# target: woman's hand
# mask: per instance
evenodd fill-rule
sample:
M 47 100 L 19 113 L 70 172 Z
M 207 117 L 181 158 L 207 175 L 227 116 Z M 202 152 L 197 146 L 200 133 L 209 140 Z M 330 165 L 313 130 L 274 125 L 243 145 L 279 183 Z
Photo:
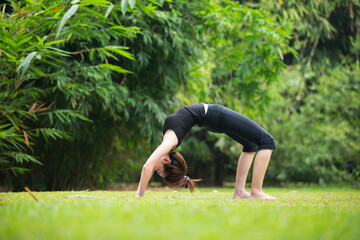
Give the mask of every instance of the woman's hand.
M 174 132 L 170 130 L 166 132 L 164 136 L 163 141 L 151 155 L 143 166 L 141 176 L 138 187 L 136 195 L 136 197 L 143 197 L 148 183 L 153 174 L 156 164 L 160 161 L 161 157 L 169 153 L 177 144 L 178 140 Z

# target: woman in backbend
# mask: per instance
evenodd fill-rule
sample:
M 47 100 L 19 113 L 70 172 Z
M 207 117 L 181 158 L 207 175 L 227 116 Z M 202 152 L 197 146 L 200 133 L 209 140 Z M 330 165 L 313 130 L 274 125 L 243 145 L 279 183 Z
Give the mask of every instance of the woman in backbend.
M 180 108 L 176 113 L 167 117 L 164 123 L 163 130 L 163 138 L 162 142 L 150 156 L 143 166 L 140 180 L 136 195 L 138 197 L 144 196 L 147 185 L 155 170 L 162 177 L 166 185 L 173 187 L 185 186 L 194 192 L 196 180 L 192 180 L 186 175 L 187 167 L 185 160 L 179 153 L 174 151 L 181 143 L 184 137 L 194 125 L 204 126 L 209 130 L 213 132 L 227 134 L 229 137 L 243 145 L 243 150 L 239 158 L 237 169 L 234 198 L 274 198 L 263 192 L 262 187 L 263 181 L 270 159 L 272 152 L 276 147 L 274 138 L 266 131 L 255 122 L 239 113 L 217 104 L 206 104 L 200 103 Z M 246 192 L 245 186 L 247 175 L 255 155 L 252 179 L 251 192 Z

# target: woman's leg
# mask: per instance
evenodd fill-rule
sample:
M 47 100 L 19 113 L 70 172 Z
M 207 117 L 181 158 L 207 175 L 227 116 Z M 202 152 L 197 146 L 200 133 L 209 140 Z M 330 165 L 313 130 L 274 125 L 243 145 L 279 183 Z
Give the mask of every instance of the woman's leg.
M 270 159 L 273 150 L 269 149 L 261 149 L 263 150 L 259 150 L 255 158 L 254 162 L 253 171 L 252 182 L 250 198 L 272 199 L 274 199 L 274 197 L 264 193 L 262 190 L 262 186 L 264 178 Z
M 258 151 L 255 160 L 253 169 L 252 188 L 250 197 L 255 198 L 274 198 L 262 192 L 262 186 L 264 178 L 270 159 L 272 151 L 276 148 L 275 140 L 271 135 L 254 121 L 241 114 L 222 106 L 216 105 L 217 109 L 212 112 L 217 112 L 218 114 L 216 118 L 209 114 L 214 108 L 211 104 L 208 109 L 207 118 L 204 125 L 210 129 L 220 132 L 225 133 L 230 137 L 244 146 L 243 153 L 240 157 L 238 164 L 234 198 L 238 196 L 241 197 L 246 196 L 245 187 L 246 178 L 254 156 L 254 152 Z M 241 194 L 243 190 L 245 193 Z
M 251 165 L 255 154 L 255 152 L 242 152 L 239 158 L 237 169 L 235 187 L 235 191 L 233 197 L 234 198 L 249 198 L 250 194 L 246 192 L 245 186 L 246 182 L 246 179 Z

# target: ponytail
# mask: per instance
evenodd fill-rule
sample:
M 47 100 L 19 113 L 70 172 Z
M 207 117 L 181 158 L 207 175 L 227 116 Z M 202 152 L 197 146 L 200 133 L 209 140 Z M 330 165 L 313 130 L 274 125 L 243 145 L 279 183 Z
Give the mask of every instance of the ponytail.
M 186 177 L 187 170 L 187 166 L 185 161 L 181 154 L 177 152 L 170 152 L 169 155 L 171 161 L 170 164 L 165 164 L 164 166 L 164 170 L 167 176 L 163 178 L 164 182 L 167 186 L 175 188 L 177 187 L 184 186 L 185 188 L 189 188 L 191 192 L 195 192 L 195 183 L 199 181 L 201 181 L 201 179 L 190 179 L 187 175 Z
M 193 192 L 195 191 L 195 183 L 201 181 L 201 179 L 194 179 L 194 180 L 189 178 L 189 177 L 185 175 L 183 178 L 184 178 L 184 186 L 185 188 L 189 188 L 190 191 Z

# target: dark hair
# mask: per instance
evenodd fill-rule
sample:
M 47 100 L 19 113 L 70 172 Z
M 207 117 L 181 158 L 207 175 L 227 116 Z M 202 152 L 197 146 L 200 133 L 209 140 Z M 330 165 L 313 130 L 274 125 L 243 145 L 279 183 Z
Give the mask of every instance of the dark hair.
M 166 175 L 167 176 L 163 178 L 165 184 L 170 187 L 174 188 L 179 187 L 184 185 L 185 188 L 189 188 L 192 193 L 195 189 L 195 183 L 199 181 L 201 181 L 201 179 L 190 179 L 187 175 L 186 177 L 187 169 L 187 165 L 183 157 L 180 153 L 172 151 L 169 155 L 171 162 L 170 164 L 164 164 L 164 171 Z

